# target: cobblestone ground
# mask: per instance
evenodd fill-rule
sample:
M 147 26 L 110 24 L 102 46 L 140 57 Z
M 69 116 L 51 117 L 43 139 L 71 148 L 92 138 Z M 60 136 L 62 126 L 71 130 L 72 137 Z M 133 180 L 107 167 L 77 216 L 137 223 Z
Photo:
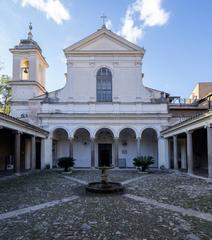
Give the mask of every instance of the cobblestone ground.
M 112 181 L 123 181 L 131 179 L 136 177 L 140 177 L 142 173 L 138 172 L 134 170 L 111 170 L 109 175 L 109 179 Z M 73 174 L 72 172 L 71 176 L 76 178 L 82 180 L 89 182 L 94 181 L 99 181 L 100 179 L 100 172 L 99 170 L 95 170 L 89 171 L 89 175 L 88 172 L 88 171 L 83 170 L 79 170 L 77 171 L 73 171 Z
M 65 239 L 94 240 L 98 239 L 105 240 L 116 240 L 120 239 L 125 240 L 160 239 L 167 240 L 175 239 L 184 240 L 182 239 L 195 240 L 203 239 L 212 240 L 212 221 L 206 221 L 194 216 L 189 217 L 178 212 L 172 211 L 148 204 L 130 199 L 124 194 L 108 195 L 86 194 L 84 190 L 84 186 L 55 172 L 49 171 L 5 180 L 0 180 L 0 239 L 4 240 L 37 239 Z M 206 213 L 211 213 L 212 206 L 212 184 L 207 183 L 203 180 L 192 178 L 184 174 L 159 174 L 159 173 L 143 175 L 134 171 L 111 171 L 110 175 L 112 180 L 126 181 L 134 178 L 135 180 L 125 185 L 126 193 L 136 196 L 140 196 L 169 204 L 203 211 Z M 58 204 L 35 211 L 12 217 L 5 219 L 1 219 L 1 213 L 10 213 L 10 211 L 65 198 L 75 196 L 77 197 L 72 201 Z M 74 171 L 70 176 L 84 181 L 97 180 L 98 176 L 98 172 L 94 171 Z
M 35 205 L 45 202 L 55 200 L 72 195 L 75 189 L 80 186 L 78 183 L 64 179 L 64 177 L 58 174 L 53 173 L 55 172 L 45 171 L 47 172 L 42 172 L 30 175 L 22 176 L 14 178 L 10 178 L 5 180 L 0 180 L 0 213 Z
M 207 184 L 204 180 L 196 178 L 191 177 L 186 174 L 180 173 L 174 173 L 170 174 L 149 174 L 145 179 L 136 181 L 128 185 L 127 190 L 130 193 L 140 196 L 145 197 L 156 200 L 160 202 L 167 203 L 186 208 L 191 208 L 195 210 L 211 213 L 212 215 L 212 184 Z

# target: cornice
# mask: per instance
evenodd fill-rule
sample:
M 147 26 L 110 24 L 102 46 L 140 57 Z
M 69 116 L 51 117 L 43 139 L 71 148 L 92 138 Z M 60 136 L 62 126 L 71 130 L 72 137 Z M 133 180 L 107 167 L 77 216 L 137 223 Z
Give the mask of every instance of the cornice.
M 30 48 L 15 49 L 13 48 L 8 50 L 12 53 L 20 54 L 21 53 L 35 53 L 39 55 L 39 56 L 42 60 L 46 67 L 48 68 L 49 66 L 45 58 L 40 52 L 38 49 L 34 48 L 28 49 Z
M 142 113 L 144 114 L 138 113 L 94 113 L 38 113 L 38 117 L 41 118 L 49 118 L 47 119 L 54 118 L 58 119 L 63 118 L 67 118 L 72 119 L 70 118 L 77 119 L 77 118 L 84 119 L 105 119 L 103 120 L 110 119 L 149 119 L 147 118 L 156 119 L 167 119 L 171 117 L 171 115 L 166 113 Z
M 45 94 L 46 90 L 45 87 L 40 84 L 39 82 L 32 80 L 12 80 L 9 82 L 11 86 L 14 85 L 20 85 L 18 86 L 23 85 L 21 86 L 35 85 L 40 88 L 40 90 L 44 92 Z
M 198 123 L 204 120 L 205 121 L 206 119 L 210 119 L 211 118 L 212 120 L 212 110 L 210 110 L 206 113 L 205 113 L 198 115 L 194 116 L 183 121 L 167 128 L 167 129 L 161 131 L 162 135 L 164 135 L 170 133 L 170 132 L 178 130 L 193 124 Z

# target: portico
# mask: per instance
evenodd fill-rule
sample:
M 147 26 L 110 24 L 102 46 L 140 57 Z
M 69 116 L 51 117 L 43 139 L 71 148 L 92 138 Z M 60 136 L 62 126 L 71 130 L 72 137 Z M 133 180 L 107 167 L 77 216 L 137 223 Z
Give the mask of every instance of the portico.
M 158 146 L 159 142 L 158 134 L 161 129 L 157 128 L 156 129 L 139 125 L 135 127 L 130 125 L 124 126 L 112 125 L 108 126 L 94 125 L 90 125 L 89 129 L 86 124 L 78 127 L 68 126 L 65 128 L 59 127 L 55 127 L 52 131 L 50 130 L 52 138 L 52 144 L 53 166 L 57 166 L 57 160 L 59 157 L 70 156 L 75 159 L 75 167 L 83 168 L 98 167 L 96 166 L 106 165 L 121 168 L 130 168 L 134 167 L 133 162 L 134 158 L 141 155 L 148 155 L 153 156 L 155 162 L 151 167 L 159 167 L 159 156 L 162 155 L 161 150 Z
M 48 132 L 44 130 L 30 124 L 24 122 L 12 117 L 2 113 L 0 113 L 0 171 L 5 174 L 14 172 L 18 174 L 22 171 L 38 169 L 41 169 L 42 160 L 44 160 L 44 155 L 42 151 L 44 146 L 44 142 L 47 136 L 48 136 Z
M 175 169 L 181 169 L 185 170 L 190 174 L 194 174 L 205 175 L 212 179 L 212 112 L 210 109 L 208 112 L 188 119 L 182 122 L 172 126 L 165 130 L 161 132 L 162 136 L 169 141 L 169 149 L 166 150 L 169 154 L 170 166 Z

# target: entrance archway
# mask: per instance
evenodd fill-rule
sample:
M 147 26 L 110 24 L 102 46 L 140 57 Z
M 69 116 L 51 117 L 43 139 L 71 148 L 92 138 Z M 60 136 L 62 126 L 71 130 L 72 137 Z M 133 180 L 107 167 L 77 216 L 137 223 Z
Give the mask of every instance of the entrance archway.
M 98 162 L 98 166 L 111 166 L 113 163 L 113 143 L 114 135 L 111 130 L 106 128 L 101 128 L 103 129 L 98 130 L 95 137 L 96 138 L 97 148 L 96 150 Z
M 53 140 L 52 144 L 53 144 L 52 148 L 53 154 L 53 166 L 57 166 L 57 159 L 61 157 L 65 157 L 69 156 L 69 145 L 68 134 L 66 130 L 62 128 L 58 128 L 53 131 Z
M 75 166 L 78 167 L 90 167 L 91 165 L 91 147 L 90 134 L 88 130 L 84 128 L 80 128 L 76 130 L 74 134 L 73 149 L 73 157 L 75 160 Z
M 136 134 L 134 130 L 130 128 L 126 128 L 122 129 L 119 135 L 119 161 L 121 166 L 122 162 L 124 167 L 124 162 L 126 163 L 125 166 L 126 167 L 133 167 L 133 157 L 134 159 L 137 155 L 137 149 L 136 138 Z
M 152 156 L 154 159 L 154 164 L 151 165 L 151 167 L 158 167 L 158 145 L 157 132 L 152 128 L 147 128 L 142 132 L 141 141 L 141 155 L 146 156 Z

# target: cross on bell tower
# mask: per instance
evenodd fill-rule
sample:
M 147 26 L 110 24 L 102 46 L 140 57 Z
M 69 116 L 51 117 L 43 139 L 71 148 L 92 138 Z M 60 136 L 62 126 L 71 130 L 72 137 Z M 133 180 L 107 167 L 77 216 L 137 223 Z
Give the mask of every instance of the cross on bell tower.
M 102 28 L 106 28 L 105 22 L 106 22 L 107 17 L 104 13 L 101 17 L 103 22 Z
M 32 32 L 32 23 L 30 21 L 29 26 L 28 39 L 28 40 L 32 40 L 33 36 L 31 30 Z

